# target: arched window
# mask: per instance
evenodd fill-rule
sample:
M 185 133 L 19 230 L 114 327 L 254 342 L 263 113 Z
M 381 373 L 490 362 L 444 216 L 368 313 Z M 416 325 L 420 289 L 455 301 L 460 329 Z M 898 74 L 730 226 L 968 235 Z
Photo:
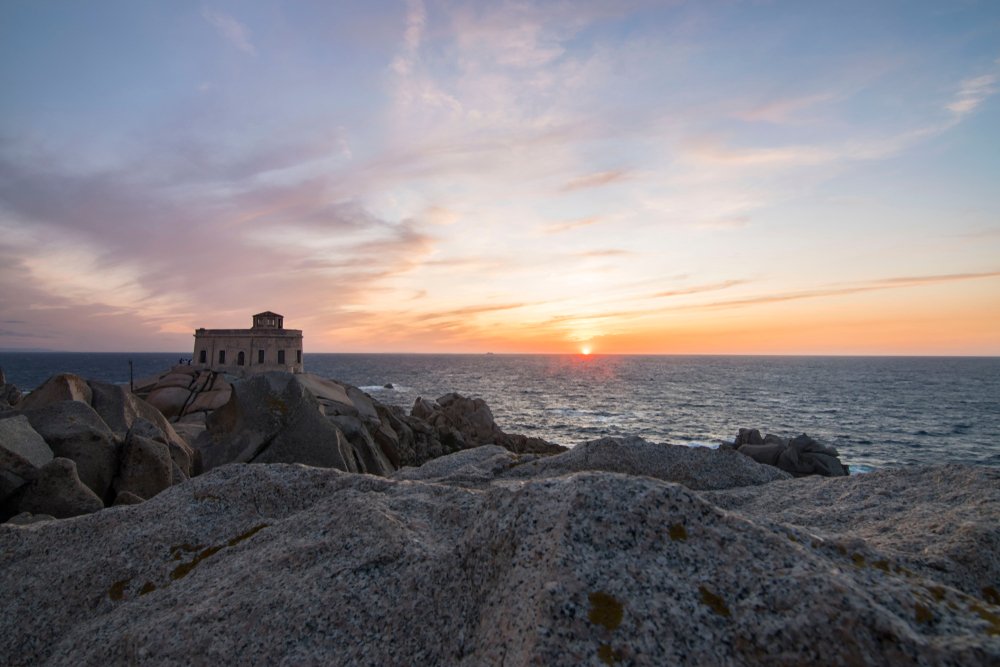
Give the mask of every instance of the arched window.
M 241 366 L 245 365 L 245 355 L 244 351 L 239 351 L 237 357 L 237 365 Z
M 202 349 L 199 353 L 199 363 L 203 364 L 207 362 L 207 351 Z

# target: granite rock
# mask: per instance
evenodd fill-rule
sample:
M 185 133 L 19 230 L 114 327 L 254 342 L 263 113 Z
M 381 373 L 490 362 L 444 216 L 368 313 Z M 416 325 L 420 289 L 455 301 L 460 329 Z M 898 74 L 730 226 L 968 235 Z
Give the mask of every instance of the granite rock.
M 514 478 L 534 478 L 561 475 L 582 471 L 603 471 L 646 476 L 679 483 L 693 489 L 715 489 L 766 484 L 781 479 L 787 479 L 790 475 L 772 467 L 759 464 L 733 450 L 651 443 L 641 438 L 633 436 L 625 438 L 606 437 L 580 444 L 565 453 L 540 458 L 511 469 L 506 476 Z
M 59 518 L 73 517 L 99 511 L 104 507 L 102 500 L 80 480 L 75 462 L 66 458 L 56 457 L 40 469 L 38 477 L 27 485 L 18 503 L 18 511 L 36 514 L 46 514 Z
M 898 568 L 896 557 L 859 538 L 850 547 L 766 517 L 720 509 L 704 494 L 655 478 L 589 471 L 545 478 L 498 481 L 480 488 L 360 475 L 294 465 L 220 467 L 136 506 L 117 507 L 79 519 L 0 528 L 0 585 L 19 594 L 0 598 L 0 652 L 10 665 L 155 664 L 578 665 L 582 664 L 843 665 L 985 665 L 1000 662 L 999 609 L 987 596 L 968 594 L 930 576 Z M 500 461 L 511 455 L 492 448 L 434 464 L 459 471 L 463 459 Z M 748 494 L 779 486 L 790 489 L 816 480 L 787 480 L 736 491 Z M 994 477 L 965 477 L 975 495 Z
M 22 415 L 0 419 L 0 518 L 11 514 L 6 501 L 27 483 L 37 478 L 39 469 L 53 459 L 54 455 L 51 449 L 41 436 L 32 428 L 27 418 Z
M 71 374 L 59 374 L 49 378 L 39 387 L 22 397 L 16 407 L 23 411 L 40 408 L 53 403 L 70 400 L 82 402 L 89 405 L 92 401 L 91 390 L 86 381 L 78 376 Z
M 98 497 L 105 498 L 118 468 L 118 443 L 115 436 L 98 414 L 87 403 L 71 400 L 66 400 L 47 404 L 24 412 L 32 426 L 51 448 L 55 456 L 74 460 L 80 478 Z
M 144 499 L 149 499 L 173 484 L 172 473 L 174 464 L 171 458 L 168 445 L 130 432 L 123 445 L 119 472 L 114 484 L 116 496 L 128 492 Z

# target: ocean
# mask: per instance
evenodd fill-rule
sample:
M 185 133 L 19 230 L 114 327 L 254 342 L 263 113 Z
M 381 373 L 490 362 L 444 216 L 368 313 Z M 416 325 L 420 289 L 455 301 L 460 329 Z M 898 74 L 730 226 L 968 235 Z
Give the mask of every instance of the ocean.
M 842 458 L 856 473 L 888 466 L 949 462 L 1000 466 L 1000 358 L 665 356 L 333 354 L 305 354 L 306 371 L 359 386 L 383 403 L 410 407 L 418 396 L 434 398 L 451 391 L 487 400 L 502 430 L 538 436 L 566 446 L 607 435 L 635 434 L 654 442 L 712 446 L 732 440 L 741 426 L 785 436 L 806 433 L 839 449 Z M 30 390 L 56 372 L 73 372 L 88 378 L 127 384 L 131 359 L 135 379 L 156 374 L 190 354 L 6 353 L 0 355 L 8 381 Z

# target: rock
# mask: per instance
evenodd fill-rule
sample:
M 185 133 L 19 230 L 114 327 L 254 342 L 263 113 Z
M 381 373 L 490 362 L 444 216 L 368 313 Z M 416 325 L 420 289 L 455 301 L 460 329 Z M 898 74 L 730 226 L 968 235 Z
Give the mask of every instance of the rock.
M 140 398 L 128 392 L 121 386 L 91 381 L 89 385 L 93 394 L 92 406 L 114 433 L 123 439 L 139 418 L 153 425 L 158 433 L 154 434 L 146 431 L 145 436 L 168 444 L 173 458 L 188 476 L 198 473 L 196 455 L 190 445 L 179 436 L 173 427 L 158 410 Z
M 231 400 L 207 419 L 207 429 L 194 445 L 200 451 L 205 471 L 229 462 L 294 463 L 333 468 L 354 472 L 377 472 L 367 470 L 362 462 L 370 456 L 358 454 L 339 429 L 323 416 L 316 398 L 293 374 L 285 372 L 270 372 L 252 376 L 235 384 Z
M 9 519 L 6 523 L 9 525 L 25 526 L 43 522 L 55 520 L 55 517 L 47 514 L 33 514 L 29 512 L 23 512 Z
M 226 388 L 207 391 L 199 393 L 195 399 L 190 403 L 184 414 L 189 416 L 193 413 L 206 412 L 214 411 L 228 402 L 231 396 L 231 386 L 227 384 Z
M 370 474 L 385 476 L 390 474 L 397 469 L 385 455 L 382 448 L 377 445 L 360 417 L 344 416 L 329 417 L 329 421 L 337 426 L 351 444 L 363 463 L 359 468 Z
M 391 383 L 387 383 L 383 385 L 384 390 L 385 389 L 394 389 L 394 385 Z
M 32 426 L 51 448 L 55 456 L 73 460 L 81 480 L 100 498 L 105 498 L 118 468 L 117 445 L 114 435 L 97 413 L 86 403 L 68 400 L 48 404 L 25 412 Z
M 0 420 L 0 507 L 13 494 L 29 482 L 37 478 L 39 469 L 53 459 L 53 452 L 40 435 L 32 429 L 27 417 L 20 415 L 6 419 Z M 0 509 L 0 516 L 9 513 Z
M 781 479 L 787 479 L 788 475 L 773 467 L 760 465 L 733 450 L 651 443 L 633 435 L 627 438 L 606 437 L 581 444 L 561 454 L 541 458 L 513 468 L 505 476 L 509 478 L 536 478 L 556 476 L 585 471 L 603 471 L 646 476 L 682 484 L 693 489 L 715 489 L 766 484 Z
M 180 416 L 191 397 L 192 393 L 187 387 L 167 386 L 164 387 L 158 387 L 151 392 L 145 400 L 152 406 L 161 412 L 167 418 Z
M 804 434 L 789 441 L 769 433 L 761 439 L 759 431 L 741 428 L 735 440 L 738 451 L 760 463 L 775 466 L 795 476 L 815 475 L 830 476 L 846 476 L 849 468 L 841 463 L 837 450 L 831 446 L 825 445 Z
M 522 461 L 519 457 L 505 448 L 495 445 L 483 445 L 431 460 L 418 467 L 407 467 L 396 472 L 393 477 L 399 480 L 424 481 L 454 484 L 465 487 L 483 487 L 494 481 L 501 475 Z
M 849 553 L 866 544 L 885 553 L 898 577 L 901 566 L 911 573 L 902 576 L 913 577 L 913 571 L 982 599 L 986 587 L 996 589 L 1000 578 L 1000 484 L 1000 472 L 997 468 L 950 465 L 912 466 L 844 477 L 793 479 L 759 487 L 712 492 L 704 497 L 720 507 L 741 513 L 752 520 L 764 519 L 803 528 Z M 878 569 L 884 566 L 868 559 L 865 567 Z
M 143 498 L 129 491 L 123 491 L 116 496 L 114 506 L 131 505 L 139 504 L 145 501 Z
M 168 445 L 130 432 L 123 446 L 119 473 L 114 486 L 118 495 L 128 491 L 144 499 L 149 499 L 172 485 L 172 462 Z
M 18 403 L 17 408 L 22 411 L 37 409 L 55 403 L 63 401 L 77 401 L 87 404 L 91 404 L 91 391 L 86 381 L 78 376 L 71 374 L 60 374 L 51 377 L 36 389 L 23 397 Z
M 480 488 L 373 477 L 299 466 L 224 466 L 138 505 L 32 528 L 0 525 L 0 587 L 19 594 L 0 597 L 0 653 L 9 664 L 160 664 L 567 665 L 615 663 L 641 665 L 986 665 L 1000 662 L 996 607 L 982 596 L 964 593 L 930 576 L 895 572 L 896 556 L 859 541 L 846 551 L 805 529 L 714 506 L 705 495 L 662 480 L 603 472 L 496 483 Z M 762 490 L 850 486 L 851 479 L 790 480 L 734 491 L 751 498 Z M 997 479 L 963 469 L 964 493 L 996 494 Z M 886 528 L 885 540 L 905 526 L 905 513 Z M 488 458 L 509 456 L 492 448 Z
M 40 469 L 37 479 L 26 485 L 24 495 L 19 499 L 18 511 L 52 515 L 57 518 L 66 518 L 96 512 L 102 509 L 104 505 L 100 498 L 80 480 L 75 463 L 67 458 L 56 457 Z
M 449 393 L 433 401 L 418 397 L 411 410 L 410 417 L 426 422 L 437 432 L 437 438 L 444 450 L 449 452 L 489 444 L 497 444 L 517 453 L 539 453 L 550 454 L 568 451 L 565 447 L 536 438 L 505 433 L 498 426 L 488 405 L 480 398 L 471 399 L 456 393 Z

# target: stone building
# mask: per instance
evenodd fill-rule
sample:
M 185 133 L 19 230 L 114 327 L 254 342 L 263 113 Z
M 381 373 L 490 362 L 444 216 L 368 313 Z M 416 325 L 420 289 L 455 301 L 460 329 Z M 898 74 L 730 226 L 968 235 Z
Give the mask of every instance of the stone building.
M 253 316 L 253 326 L 249 329 L 210 329 L 200 328 L 195 331 L 194 355 L 191 364 L 197 367 L 243 376 L 259 372 L 277 370 L 303 373 L 302 344 L 303 335 L 301 330 L 283 328 L 283 316 L 266 310 Z

